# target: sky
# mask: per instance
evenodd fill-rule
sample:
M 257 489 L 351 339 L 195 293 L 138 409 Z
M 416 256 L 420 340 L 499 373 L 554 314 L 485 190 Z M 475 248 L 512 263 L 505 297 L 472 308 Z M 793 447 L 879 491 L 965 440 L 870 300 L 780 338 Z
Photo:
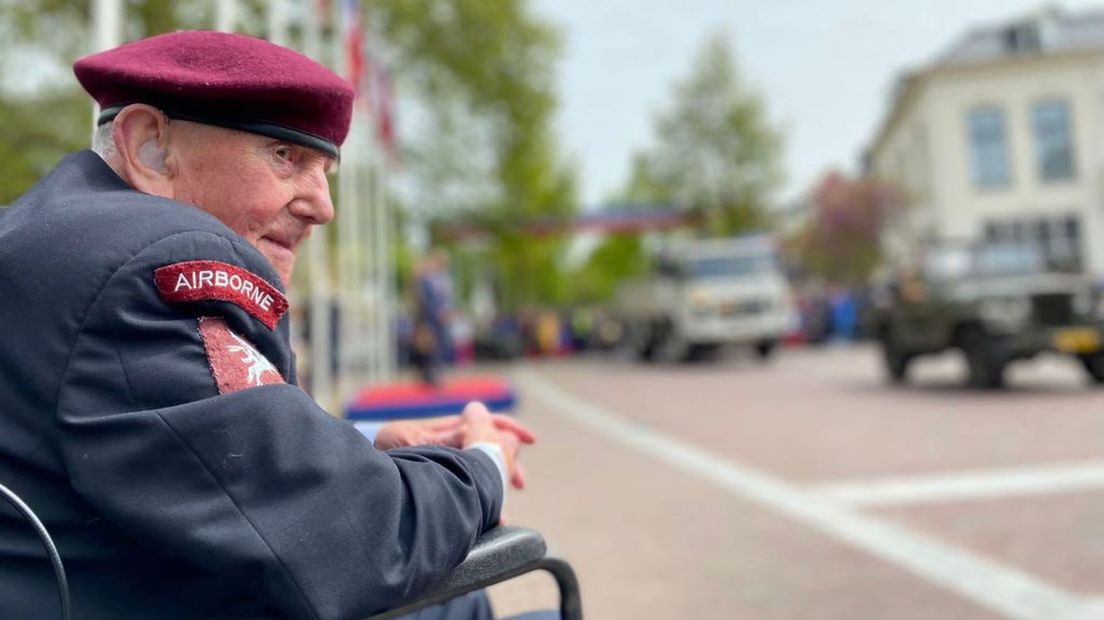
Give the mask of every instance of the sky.
M 673 82 L 689 73 L 699 49 L 710 35 L 719 31 L 729 37 L 743 78 L 765 98 L 772 121 L 783 131 L 786 144 L 783 163 L 788 179 L 776 197 L 781 204 L 803 195 L 828 169 L 856 172 L 860 156 L 886 111 L 891 86 L 899 72 L 927 64 L 973 28 L 1003 22 L 1049 6 L 1036 0 L 643 0 L 531 0 L 535 12 L 560 27 L 564 48 L 559 68 L 560 104 L 557 126 L 562 147 L 577 167 L 582 205 L 592 209 L 624 184 L 632 153 L 651 144 L 653 118 L 669 104 Z M 1069 1 L 1053 4 L 1069 11 L 1104 10 L 1104 1 Z

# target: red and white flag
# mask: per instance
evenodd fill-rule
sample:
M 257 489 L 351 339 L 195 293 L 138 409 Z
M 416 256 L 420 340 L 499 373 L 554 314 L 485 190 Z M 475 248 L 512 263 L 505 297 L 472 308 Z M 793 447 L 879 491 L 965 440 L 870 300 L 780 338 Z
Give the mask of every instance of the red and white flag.
M 374 91 L 375 99 L 373 109 L 375 113 L 377 137 L 385 149 L 392 163 L 397 163 L 398 156 L 395 121 L 395 105 L 393 85 L 390 74 L 382 63 L 374 63 L 373 72 Z
M 346 58 L 346 76 L 355 88 L 359 99 L 363 94 L 363 85 L 365 77 L 364 34 L 360 13 L 360 0 L 344 0 L 341 5 L 344 49 Z

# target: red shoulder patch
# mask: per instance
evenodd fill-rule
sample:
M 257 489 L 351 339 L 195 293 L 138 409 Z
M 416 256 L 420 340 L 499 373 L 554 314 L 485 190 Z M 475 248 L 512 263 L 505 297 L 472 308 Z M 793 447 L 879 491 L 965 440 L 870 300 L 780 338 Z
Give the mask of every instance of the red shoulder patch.
M 231 330 L 222 318 L 204 317 L 199 320 L 199 329 L 205 348 L 209 364 L 220 394 L 226 394 L 253 387 L 275 384 L 286 383 L 275 366 L 248 341 Z
M 212 300 L 227 301 L 237 305 L 272 330 L 288 307 L 288 301 L 282 293 L 263 278 L 239 266 L 217 261 L 187 261 L 160 267 L 154 271 L 154 280 L 161 298 L 168 303 L 179 303 Z

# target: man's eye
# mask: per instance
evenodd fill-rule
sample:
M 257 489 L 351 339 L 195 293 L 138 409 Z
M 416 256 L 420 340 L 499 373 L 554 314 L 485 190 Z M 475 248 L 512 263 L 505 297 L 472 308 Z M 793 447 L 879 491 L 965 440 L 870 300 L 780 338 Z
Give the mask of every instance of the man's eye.
M 290 147 L 282 146 L 276 148 L 274 152 L 277 158 L 283 161 L 292 161 L 294 156 L 294 150 Z

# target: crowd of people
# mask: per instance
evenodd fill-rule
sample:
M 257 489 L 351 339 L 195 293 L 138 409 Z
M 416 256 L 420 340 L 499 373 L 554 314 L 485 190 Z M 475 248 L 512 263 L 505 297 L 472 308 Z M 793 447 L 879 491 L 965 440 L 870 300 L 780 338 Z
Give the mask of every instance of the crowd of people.
M 795 303 L 799 319 L 798 325 L 789 338 L 791 343 L 816 345 L 832 342 L 852 342 L 869 338 L 873 305 L 870 291 L 865 288 L 852 288 L 838 285 L 827 286 L 817 282 L 795 288 Z
M 430 277 L 420 276 L 418 290 L 422 292 L 408 317 L 403 319 L 400 327 L 399 358 L 417 369 L 419 376 L 430 384 L 429 376 L 440 378 L 441 369 L 454 364 L 464 364 L 476 360 L 510 360 L 525 357 L 552 357 L 591 352 L 606 352 L 618 349 L 625 331 L 614 313 L 601 307 L 555 308 L 524 308 L 515 313 L 501 312 L 485 324 L 474 326 L 462 308 L 450 296 L 447 314 L 423 309 L 437 307 L 437 296 Z M 788 345 L 816 345 L 854 342 L 869 338 L 873 303 L 869 289 L 813 284 L 795 288 L 793 299 L 798 320 L 785 340 Z M 448 343 L 430 355 L 420 351 L 433 349 L 434 343 Z M 421 336 L 417 327 L 420 323 L 423 327 Z M 432 362 L 433 372 L 426 372 Z M 422 273 L 433 273 L 431 268 Z

